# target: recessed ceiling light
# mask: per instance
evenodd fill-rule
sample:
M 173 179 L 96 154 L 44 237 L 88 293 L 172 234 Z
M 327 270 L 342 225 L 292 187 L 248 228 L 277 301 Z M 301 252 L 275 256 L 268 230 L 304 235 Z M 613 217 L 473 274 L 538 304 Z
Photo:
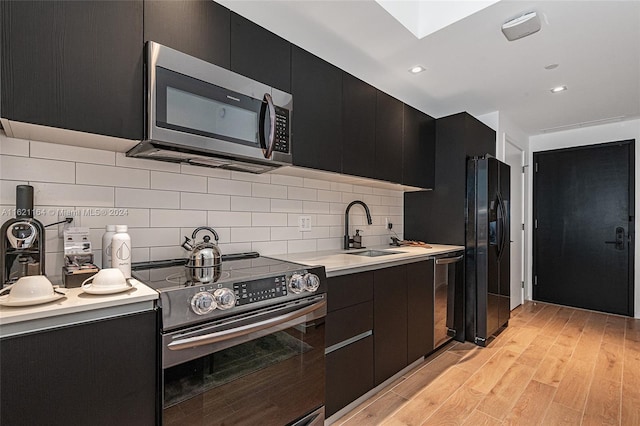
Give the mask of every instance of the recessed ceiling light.
M 558 68 L 559 64 L 555 63 L 554 64 L 550 64 L 543 67 L 547 70 L 552 70 Z
M 418 65 L 411 67 L 409 70 L 410 73 L 417 74 L 422 72 L 426 70 L 426 68 L 420 65 Z
M 567 89 L 567 86 L 563 86 L 558 86 L 551 89 L 549 90 L 553 93 L 557 93 L 568 90 Z

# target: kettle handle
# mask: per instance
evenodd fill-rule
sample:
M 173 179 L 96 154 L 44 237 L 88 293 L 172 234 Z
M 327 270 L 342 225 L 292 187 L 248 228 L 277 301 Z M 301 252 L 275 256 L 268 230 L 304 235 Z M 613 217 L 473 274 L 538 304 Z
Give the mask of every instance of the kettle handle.
M 202 226 L 195 229 L 192 234 L 192 239 L 195 241 L 197 233 L 202 230 L 206 230 L 212 233 L 214 237 L 216 244 L 218 243 L 219 239 L 219 237 L 217 233 L 213 228 L 205 226 Z

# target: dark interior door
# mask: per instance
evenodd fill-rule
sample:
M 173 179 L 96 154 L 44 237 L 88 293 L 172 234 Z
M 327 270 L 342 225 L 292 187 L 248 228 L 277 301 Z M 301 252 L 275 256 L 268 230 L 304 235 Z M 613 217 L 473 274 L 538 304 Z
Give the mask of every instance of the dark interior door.
M 533 298 L 537 300 L 625 315 L 633 316 L 633 237 L 634 233 L 633 140 L 613 143 L 536 153 L 534 153 L 534 275 Z

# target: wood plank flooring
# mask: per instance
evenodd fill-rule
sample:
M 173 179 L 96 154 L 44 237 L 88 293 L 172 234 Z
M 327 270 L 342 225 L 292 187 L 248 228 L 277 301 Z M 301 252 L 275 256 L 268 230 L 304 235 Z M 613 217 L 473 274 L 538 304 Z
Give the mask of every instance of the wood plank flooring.
M 334 423 L 346 426 L 381 425 L 597 425 L 640 425 L 640 320 L 536 302 L 527 302 L 513 311 L 508 328 L 484 349 L 469 343 L 451 343 L 417 367 Z

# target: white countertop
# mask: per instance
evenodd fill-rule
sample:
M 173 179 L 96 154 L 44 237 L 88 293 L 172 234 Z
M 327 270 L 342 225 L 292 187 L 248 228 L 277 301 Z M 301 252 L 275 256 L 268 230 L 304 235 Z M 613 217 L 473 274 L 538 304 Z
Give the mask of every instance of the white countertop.
M 324 264 L 328 277 L 342 275 L 409 263 L 429 258 L 438 255 L 463 250 L 464 246 L 429 244 L 432 248 L 413 247 L 409 246 L 405 247 L 384 246 L 380 247 L 368 247 L 364 249 L 358 249 L 334 251 L 324 251 L 277 255 L 269 257 L 311 266 Z M 348 254 L 368 250 L 376 250 L 400 252 L 396 254 L 375 257 L 361 256 Z
M 121 293 L 106 295 L 93 295 L 86 293 L 80 288 L 74 288 L 66 289 L 66 296 L 56 301 L 34 306 L 16 307 L 0 306 L 0 337 L 67 325 L 107 318 L 114 316 L 154 309 L 154 301 L 158 299 L 159 295 L 156 291 L 135 279 L 131 279 L 132 289 Z

